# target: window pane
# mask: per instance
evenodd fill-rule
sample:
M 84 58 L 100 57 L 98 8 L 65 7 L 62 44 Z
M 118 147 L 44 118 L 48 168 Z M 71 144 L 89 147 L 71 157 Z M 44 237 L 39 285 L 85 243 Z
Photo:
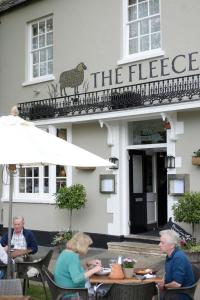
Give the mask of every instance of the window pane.
M 134 7 L 130 7 L 128 10 L 128 20 L 131 21 L 138 19 L 137 18 L 137 6 L 132 6 Z
M 19 177 L 25 177 L 25 168 L 19 168 Z
M 46 61 L 46 49 L 42 49 L 41 51 L 40 49 L 40 62 L 42 62 Z
M 138 35 L 138 22 L 133 22 L 135 23 L 131 23 L 129 27 L 130 31 L 129 29 L 129 37 L 131 38 L 139 36 Z
M 159 13 L 159 0 L 150 0 L 149 4 L 150 8 L 150 15 L 156 14 Z
M 56 182 L 56 191 L 57 193 L 61 186 L 62 187 L 66 186 L 66 179 L 57 179 Z
M 47 32 L 50 31 L 54 30 L 53 29 L 53 19 L 48 19 L 47 22 Z
M 49 168 L 50 167 L 46 166 L 44 168 L 44 176 L 47 177 L 49 176 Z
M 32 168 L 26 168 L 26 176 L 28 177 L 32 177 Z
M 40 168 L 36 167 L 34 169 L 33 167 L 34 173 L 34 177 L 39 177 L 39 169 Z
M 39 35 L 39 47 L 42 48 L 40 47 L 45 47 L 45 35 L 41 35 L 40 37 Z
M 139 18 L 142 18 L 148 16 L 148 4 L 149 3 L 145 2 L 138 5 L 138 10 Z
M 131 54 L 139 52 L 138 51 L 138 39 L 132 39 L 131 41 L 130 39 L 129 46 L 129 53 Z
M 39 180 L 38 179 L 34 179 L 34 193 L 39 193 Z
M 41 63 L 40 66 L 40 76 L 43 76 L 47 74 L 46 69 L 46 63 Z
M 41 21 L 40 23 L 39 21 L 39 34 L 45 33 L 45 21 Z
M 128 5 L 131 5 L 136 4 L 136 0 L 129 0 Z
M 32 27 L 32 36 L 34 36 L 38 35 L 38 24 L 33 24 Z
M 19 182 L 19 192 L 21 193 L 25 193 L 25 179 L 20 179 Z
M 44 193 L 49 193 L 49 180 L 50 179 L 46 178 L 44 180 Z
M 156 18 L 152 18 L 151 21 L 151 32 L 154 33 L 152 32 L 156 32 L 160 31 L 160 18 L 158 17 L 154 17 Z
M 160 33 L 154 33 L 156 34 L 152 34 L 151 37 L 151 49 L 155 49 L 160 48 Z
M 52 62 L 48 62 L 48 74 L 53 74 L 53 62 L 51 61 Z
M 26 183 L 27 181 L 26 192 L 28 193 L 32 193 L 32 179 L 27 179 Z
M 34 78 L 39 76 L 39 65 L 37 64 L 33 66 L 33 76 Z
M 34 37 L 32 40 L 32 50 L 34 50 L 38 48 L 38 37 Z
M 140 22 L 140 34 L 142 35 L 149 34 L 149 20 L 146 19 Z
M 34 52 L 33 53 L 33 64 L 35 64 L 39 62 L 39 53 L 40 52 L 36 51 Z
M 52 45 L 53 43 L 53 33 L 51 32 L 49 33 L 47 33 L 47 45 Z
M 141 49 L 139 50 L 144 51 L 150 50 L 149 49 L 149 36 L 143 36 L 145 37 L 141 37 L 140 42 L 140 47 Z
M 48 49 L 47 47 L 47 60 L 49 60 L 53 59 L 53 47 L 49 47 Z

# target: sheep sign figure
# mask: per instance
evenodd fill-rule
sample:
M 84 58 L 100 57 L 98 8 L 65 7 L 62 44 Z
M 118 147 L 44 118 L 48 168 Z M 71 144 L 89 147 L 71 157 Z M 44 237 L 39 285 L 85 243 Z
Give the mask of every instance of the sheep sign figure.
M 88 69 L 87 68 L 86 65 L 82 62 L 81 62 L 73 69 L 66 71 L 62 72 L 60 75 L 59 81 L 60 85 L 60 93 L 62 97 L 63 95 L 63 89 L 66 96 L 66 92 L 65 88 L 67 87 L 74 88 L 74 94 L 78 94 L 78 86 L 81 85 L 84 79 L 84 70 Z

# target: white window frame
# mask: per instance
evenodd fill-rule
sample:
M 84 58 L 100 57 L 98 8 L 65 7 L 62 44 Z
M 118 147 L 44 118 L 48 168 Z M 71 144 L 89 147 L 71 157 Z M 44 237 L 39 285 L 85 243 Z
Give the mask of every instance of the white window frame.
M 128 0 L 122 0 L 123 18 L 123 28 L 122 32 L 123 36 L 122 58 L 117 62 L 118 65 L 140 60 L 157 57 L 162 56 L 166 53 L 162 50 L 162 39 L 161 24 L 160 27 L 160 42 L 161 46 L 160 48 L 146 51 L 139 52 L 134 54 L 129 54 L 129 34 L 128 15 Z M 161 23 L 161 1 L 159 0 L 160 14 L 160 25 Z
M 36 204 L 42 203 L 55 204 L 55 200 L 56 186 L 56 165 L 49 165 L 49 193 L 44 193 L 42 189 L 43 187 L 43 166 L 35 166 L 36 167 L 40 168 L 39 169 L 39 193 L 19 193 L 19 180 L 18 171 L 14 177 L 13 198 L 13 202 L 26 203 L 38 203 Z M 2 202 L 8 202 L 9 200 L 9 176 L 8 176 L 6 168 L 4 168 L 3 173 L 3 183 L 5 183 L 2 187 L 2 199 L 1 197 Z M 66 185 L 69 186 L 72 184 L 72 167 L 68 166 L 66 166 L 67 173 L 66 180 Z M 68 129 L 67 130 L 67 139 L 70 143 L 72 140 L 72 130 L 71 126 L 63 126 L 65 125 L 59 127 Z M 50 133 L 56 135 L 57 130 L 58 126 L 48 125 L 48 129 Z M 23 167 L 35 167 L 32 165 L 23 165 Z
M 27 73 L 26 71 L 27 76 L 26 81 L 22 83 L 22 86 L 25 86 L 47 81 L 54 80 L 55 78 L 55 77 L 52 70 L 52 74 L 47 74 L 42 76 L 34 77 L 33 76 L 33 64 L 32 45 L 32 25 L 39 22 L 49 20 L 47 19 L 52 19 L 54 24 L 54 20 L 53 15 L 50 15 L 43 17 L 28 23 L 27 26 L 27 37 L 28 35 L 27 44 Z M 52 45 L 54 51 L 54 42 Z M 54 33 L 54 25 L 53 26 L 53 35 Z M 52 61 L 54 61 L 54 54 L 53 57 Z M 43 47 L 46 48 L 47 48 L 47 46 Z M 46 38 L 46 33 L 45 36 Z

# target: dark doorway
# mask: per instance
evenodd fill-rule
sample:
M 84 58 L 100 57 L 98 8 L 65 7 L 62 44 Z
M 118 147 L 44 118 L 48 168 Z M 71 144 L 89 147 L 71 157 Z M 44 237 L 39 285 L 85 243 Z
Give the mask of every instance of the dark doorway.
M 167 223 L 167 170 L 165 167 L 165 161 L 166 153 L 164 152 L 158 152 L 157 155 L 157 196 L 158 202 L 157 200 L 158 210 L 158 226 L 161 227 Z
M 130 207 L 130 233 L 138 233 L 143 232 L 147 230 L 147 212 L 146 191 L 145 189 L 146 185 L 145 179 L 147 177 L 143 175 L 146 173 L 145 153 L 144 151 L 130 150 L 129 153 L 130 158 L 129 163 L 129 173 Z

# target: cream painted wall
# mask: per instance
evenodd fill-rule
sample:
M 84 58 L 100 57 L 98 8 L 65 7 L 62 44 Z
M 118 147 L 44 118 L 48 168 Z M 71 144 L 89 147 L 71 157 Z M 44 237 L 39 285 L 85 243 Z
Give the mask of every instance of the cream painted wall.
M 200 110 L 183 112 L 178 113 L 178 121 L 184 122 L 184 134 L 178 135 L 178 139 L 176 143 L 176 156 L 180 156 L 182 159 L 182 167 L 177 169 L 177 173 L 182 174 L 190 174 L 190 191 L 200 191 L 199 179 L 200 177 L 200 167 L 192 165 L 192 158 L 193 152 L 198 150 L 200 147 L 199 135 L 200 125 Z
M 85 185 L 87 191 L 88 199 L 86 209 L 83 209 L 81 213 L 81 219 L 79 214 L 76 219 L 74 225 L 77 229 L 81 229 L 87 231 L 99 233 L 107 233 L 107 226 L 108 222 L 112 222 L 112 214 L 107 214 L 107 201 L 108 195 L 101 194 L 99 191 L 99 175 L 108 173 L 105 168 L 97 168 L 93 171 L 85 171 L 74 168 L 73 176 L 74 180 L 73 183 L 81 183 Z M 73 125 L 72 130 L 72 134 L 73 138 L 72 142 L 88 150 L 92 151 L 96 150 L 95 153 L 100 155 L 108 160 L 109 155 L 106 141 L 107 135 L 107 131 L 104 127 L 100 129 L 100 125 L 97 123 L 95 124 L 91 124 Z

